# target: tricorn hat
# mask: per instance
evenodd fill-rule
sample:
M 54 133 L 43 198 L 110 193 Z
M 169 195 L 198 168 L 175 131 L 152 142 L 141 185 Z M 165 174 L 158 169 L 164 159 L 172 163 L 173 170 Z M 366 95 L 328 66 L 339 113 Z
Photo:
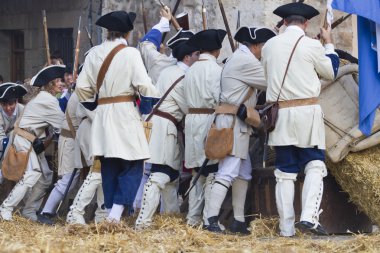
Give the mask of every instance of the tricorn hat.
M 240 43 L 247 42 L 254 44 L 257 44 L 265 42 L 272 38 L 272 37 L 276 36 L 276 33 L 270 29 L 262 27 L 263 28 L 250 27 L 244 26 L 239 29 L 236 33 L 234 37 L 234 39 Z
M 187 41 L 181 41 L 175 44 L 177 46 L 172 49 L 172 54 L 177 60 L 181 60 L 187 55 L 189 55 L 193 53 L 193 52 L 200 51 L 200 49 L 196 47 L 189 45 Z
M 318 15 L 319 15 L 319 11 L 317 10 L 313 7 L 309 5 L 303 3 L 297 2 L 293 3 L 291 3 L 283 5 L 274 10 L 273 13 L 281 17 L 282 18 L 286 18 L 292 15 L 296 15 L 301 16 L 309 20 L 310 19 Z
M 66 66 L 64 65 L 51 65 L 44 68 L 37 73 L 31 80 L 30 85 L 38 87 L 41 87 L 47 84 L 51 81 L 57 78 L 63 78 L 65 72 Z
M 166 44 L 169 48 L 173 49 L 174 48 L 178 45 L 182 43 L 181 42 L 189 40 L 194 34 L 195 33 L 189 30 L 184 30 L 181 28 L 175 35 L 168 40 Z
M 197 33 L 188 40 L 188 45 L 196 47 L 200 49 L 200 50 L 207 51 L 211 51 L 220 49 L 222 47 L 222 43 L 227 33 L 225 30 L 219 29 L 207 29 L 209 30 L 204 30 Z
M 109 30 L 110 31 L 114 31 L 126 33 L 134 29 L 133 23 L 136 17 L 136 13 L 132 12 L 126 13 L 128 12 L 122 11 L 113 11 L 102 16 L 96 21 L 96 25 L 103 27 Z
M 6 102 L 10 100 L 21 98 L 23 96 L 27 93 L 27 89 L 21 85 L 15 83 L 9 82 L 8 82 L 0 85 L 0 102 Z

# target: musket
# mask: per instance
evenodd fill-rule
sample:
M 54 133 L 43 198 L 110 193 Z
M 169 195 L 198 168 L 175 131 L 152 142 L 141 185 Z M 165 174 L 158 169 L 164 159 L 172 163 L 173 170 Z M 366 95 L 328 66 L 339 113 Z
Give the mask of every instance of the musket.
M 177 31 L 181 28 L 178 23 L 175 17 L 175 13 L 173 10 L 172 15 L 172 16 L 171 20 L 170 20 L 173 26 Z M 164 8 L 167 6 L 160 0 L 159 1 L 159 2 L 162 8 Z M 177 0 L 179 1 L 181 0 Z
M 141 0 L 142 15 L 143 21 L 144 33 L 146 34 L 148 31 L 147 25 L 147 21 L 146 12 L 144 4 L 144 0 Z
M 47 21 L 46 14 L 46 10 L 42 10 L 43 24 L 44 31 L 45 43 L 46 52 L 47 62 L 49 66 L 51 63 L 50 52 L 49 41 L 48 34 Z
M 93 45 L 93 44 L 91 35 L 87 28 L 87 26 L 85 26 L 86 33 L 89 40 L 89 42 L 92 49 Z
M 71 175 L 68 183 L 65 190 L 63 197 L 59 203 L 59 204 L 56 210 L 56 213 L 58 213 L 62 204 L 66 198 L 68 194 L 69 190 L 74 179 L 76 172 L 77 174 L 78 168 L 74 168 L 74 169 Z
M 238 10 L 238 15 L 237 20 L 236 31 L 238 31 L 240 27 L 240 10 Z M 239 43 L 237 40 L 236 43 L 235 48 L 238 48 L 239 44 Z
M 222 1 L 223 0 L 218 0 L 219 5 L 222 15 L 225 26 L 227 33 L 231 48 L 234 53 L 235 49 L 235 48 L 231 32 L 229 27 L 227 18 L 225 12 L 224 7 Z
M 203 30 L 206 30 L 207 28 L 207 10 L 204 3 L 204 0 L 202 0 L 202 18 Z
M 277 24 L 276 23 L 275 30 L 279 31 L 279 29 L 283 26 L 284 22 L 284 19 L 280 20 Z M 297 2 L 302 3 L 304 2 L 304 0 L 300 0 Z M 298 1 L 294 0 L 292 2 L 294 3 Z
M 173 17 L 172 20 L 173 26 L 177 29 L 175 30 L 179 30 L 180 28 L 179 26 L 178 29 L 176 28 L 174 22 L 173 24 L 173 19 L 175 19 L 174 17 L 181 1 L 182 0 L 177 0 L 177 1 L 174 8 L 173 7 L 172 16 Z M 164 33 L 162 37 L 162 41 L 160 42 L 163 42 L 165 40 L 167 33 Z M 159 4 L 160 4 L 163 9 L 166 6 L 161 2 L 163 1 L 159 0 Z
M 81 15 L 79 18 L 78 30 L 76 43 L 75 54 L 73 69 L 73 76 L 74 82 L 76 81 L 78 69 L 79 55 L 80 47 L 80 43 L 81 25 Z
M 191 185 L 184 195 L 184 199 L 187 196 L 196 184 L 196 183 L 201 175 L 203 171 L 207 165 L 207 164 L 209 160 L 210 159 L 206 158 L 203 163 L 193 180 L 192 179 Z
M 352 15 L 353 14 L 348 14 L 346 15 L 341 17 L 335 21 L 331 24 L 331 29 L 333 29 L 340 25 L 342 23 Z M 319 35 L 318 33 L 317 38 L 320 38 L 320 34 Z

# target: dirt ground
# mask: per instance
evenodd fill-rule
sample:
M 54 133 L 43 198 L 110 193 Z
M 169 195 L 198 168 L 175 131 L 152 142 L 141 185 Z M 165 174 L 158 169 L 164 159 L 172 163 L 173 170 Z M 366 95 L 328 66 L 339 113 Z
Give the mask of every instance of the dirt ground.
M 91 224 L 87 226 L 74 226 L 64 225 L 63 221 L 59 221 L 56 226 L 45 226 L 25 220 L 16 214 L 13 222 L 0 221 L 0 252 L 97 252 L 211 252 L 215 251 L 222 252 L 333 252 L 341 253 L 346 252 L 380 252 L 380 234 L 319 237 L 298 234 L 292 239 L 278 237 L 276 232 L 277 220 L 273 219 L 257 219 L 251 223 L 252 235 L 248 236 L 222 235 L 211 233 L 198 228 L 191 228 L 185 225 L 184 218 L 179 216 L 175 217 L 156 215 L 153 228 L 142 231 L 135 231 L 132 227 L 134 219 L 130 218 L 124 220 L 121 226 L 111 226 L 103 224 Z

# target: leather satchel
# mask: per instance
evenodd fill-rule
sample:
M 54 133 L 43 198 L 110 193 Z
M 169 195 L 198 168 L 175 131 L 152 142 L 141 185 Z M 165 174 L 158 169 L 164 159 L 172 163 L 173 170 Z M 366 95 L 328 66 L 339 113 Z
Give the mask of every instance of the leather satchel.
M 213 160 L 218 160 L 223 159 L 227 156 L 232 153 L 233 149 L 234 141 L 234 131 L 233 131 L 236 119 L 236 117 L 234 114 L 233 122 L 230 128 L 224 128 L 218 129 L 214 121 L 209 131 L 206 139 L 205 148 L 205 154 L 208 159 Z
M 5 178 L 9 180 L 17 182 L 18 181 L 22 178 L 26 170 L 29 158 L 30 153 L 32 149 L 32 144 L 28 151 L 17 151 L 14 145 L 12 144 L 9 148 L 2 162 L 2 173 Z
M 272 132 L 275 128 L 278 117 L 279 104 L 279 100 L 280 96 L 285 80 L 289 67 L 292 58 L 296 48 L 298 44 L 304 35 L 302 35 L 297 41 L 292 51 L 289 59 L 287 65 L 286 70 L 284 74 L 281 87 L 276 102 L 269 103 L 265 105 L 263 109 L 259 110 L 259 114 L 260 114 L 264 129 L 268 132 Z

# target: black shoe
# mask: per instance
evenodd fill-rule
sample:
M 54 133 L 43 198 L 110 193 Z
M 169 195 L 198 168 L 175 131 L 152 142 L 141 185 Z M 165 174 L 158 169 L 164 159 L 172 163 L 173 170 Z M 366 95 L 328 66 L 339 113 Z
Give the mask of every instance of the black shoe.
M 54 225 L 55 222 L 52 220 L 55 215 L 48 213 L 41 213 L 37 215 L 37 221 L 40 223 L 48 225 Z
M 245 222 L 241 222 L 234 219 L 234 220 L 229 229 L 230 231 L 231 232 L 237 234 L 248 235 L 252 233 L 247 229 L 247 226 Z
M 224 232 L 220 227 L 218 221 L 218 216 L 215 216 L 208 218 L 209 224 L 207 227 L 207 230 L 212 232 L 219 233 L 224 233 Z
M 323 227 L 319 224 L 318 225 L 315 229 L 314 226 L 315 225 L 311 223 L 306 221 L 301 221 L 295 224 L 295 226 L 303 232 L 310 232 L 317 235 L 328 236 L 328 234 Z

